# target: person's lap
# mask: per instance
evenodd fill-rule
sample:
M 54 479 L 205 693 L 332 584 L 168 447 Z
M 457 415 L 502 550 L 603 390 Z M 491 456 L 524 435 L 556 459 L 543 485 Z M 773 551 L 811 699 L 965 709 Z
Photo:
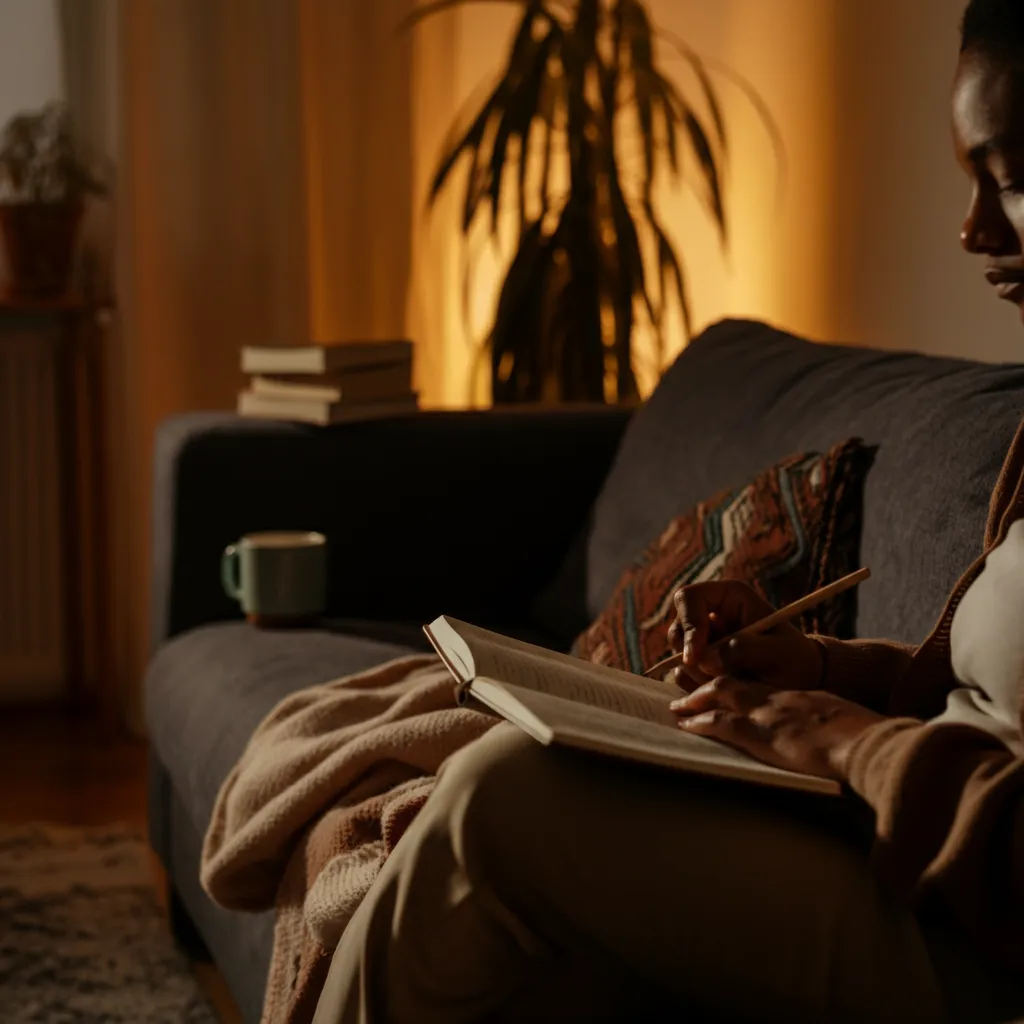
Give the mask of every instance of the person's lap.
M 447 762 L 432 798 L 399 844 L 338 947 L 316 1021 L 535 1019 L 573 1019 L 615 1019 L 636 1012 L 639 992 L 717 1020 L 942 1020 L 942 1001 L 924 937 L 913 915 L 889 897 L 870 871 L 867 856 L 869 833 L 855 803 L 709 780 L 541 746 L 509 725 L 500 725 Z M 588 1003 L 575 998 L 585 988 L 600 995 Z

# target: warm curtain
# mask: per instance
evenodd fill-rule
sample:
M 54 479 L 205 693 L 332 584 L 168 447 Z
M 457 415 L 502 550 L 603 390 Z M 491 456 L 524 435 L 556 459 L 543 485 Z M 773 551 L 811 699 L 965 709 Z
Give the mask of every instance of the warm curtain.
M 430 218 L 423 205 L 440 147 L 459 108 L 500 68 L 518 11 L 510 4 L 473 4 L 439 13 L 412 32 L 396 31 L 418 0 L 60 0 L 68 96 L 77 120 L 93 144 L 112 156 L 117 168 L 114 202 L 90 216 L 87 270 L 96 288 L 113 294 L 117 313 L 105 342 L 110 474 L 108 662 L 98 676 L 137 720 L 139 683 L 149 653 L 148 596 L 150 456 L 155 428 L 168 415 L 198 408 L 231 408 L 239 384 L 238 349 L 245 343 L 279 344 L 409 335 L 416 341 L 417 382 L 424 405 L 461 406 L 470 401 L 474 343 L 485 331 L 500 277 L 501 258 L 486 260 L 467 297 L 472 324 L 464 324 L 458 194 L 449 189 Z M 814 334 L 838 334 L 831 310 L 833 0 L 779 0 L 768 12 L 759 0 L 708 6 L 693 0 L 649 0 L 656 20 L 750 75 L 776 114 L 790 152 L 790 188 L 781 209 L 773 204 L 776 182 L 764 131 L 736 88 L 722 87 L 734 129 L 730 191 L 735 232 L 724 258 L 689 192 L 665 197 L 666 214 L 684 243 L 698 324 L 730 312 L 763 315 Z M 683 342 L 676 329 L 670 353 Z
M 60 0 L 68 97 L 84 134 L 112 156 L 117 167 L 115 197 L 90 233 L 88 263 L 107 267 L 117 312 L 107 342 L 106 389 L 109 448 L 110 578 L 104 685 L 133 724 L 139 722 L 139 684 L 148 656 L 149 515 L 153 434 L 162 418 L 189 410 L 232 407 L 239 384 L 238 353 L 242 344 L 281 344 L 403 336 L 408 329 L 414 219 L 411 111 L 412 37 L 394 31 L 415 0 Z M 419 354 L 418 382 L 428 402 L 438 396 L 435 359 Z

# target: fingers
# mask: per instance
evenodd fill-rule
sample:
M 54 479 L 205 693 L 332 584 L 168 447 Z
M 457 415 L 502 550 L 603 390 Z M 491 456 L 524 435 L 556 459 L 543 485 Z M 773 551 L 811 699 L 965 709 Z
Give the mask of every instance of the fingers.
M 756 724 L 743 714 L 723 709 L 714 709 L 692 717 L 680 719 L 678 723 L 681 730 L 715 740 L 744 751 L 762 760 L 770 760 L 770 754 L 766 755 L 764 748 L 764 738 Z
M 678 618 L 674 642 L 679 644 L 684 656 L 684 663 L 692 668 L 698 664 L 708 644 L 710 625 L 709 614 L 711 610 L 708 603 L 709 594 L 706 587 L 693 586 L 682 588 L 674 594 L 674 601 Z
M 722 666 L 722 672 L 735 676 L 760 678 L 769 677 L 780 668 L 780 638 L 771 634 L 763 635 L 747 635 L 733 637 L 715 649 Z
M 771 688 L 756 684 L 743 682 L 728 676 L 719 676 L 701 686 L 671 704 L 671 708 L 677 715 L 689 717 L 712 711 L 721 710 L 747 715 L 764 702 Z
M 709 682 L 714 678 L 714 674 L 706 674 L 698 667 L 691 667 L 684 665 L 677 665 L 664 674 L 663 679 L 680 689 L 683 694 L 689 694 L 701 686 Z
M 681 666 L 688 681 L 700 685 L 718 676 L 727 675 L 758 678 L 769 676 L 779 668 L 780 656 L 778 638 L 772 635 L 764 636 L 739 636 L 719 644 L 711 642 L 695 656 L 693 663 Z M 671 649 L 677 653 L 683 649 L 683 627 L 678 620 L 670 626 L 668 636 Z M 671 682 L 678 683 L 679 669 L 673 669 Z M 715 617 L 712 612 L 708 618 L 713 626 Z
M 721 662 L 713 658 L 704 666 L 710 644 L 718 637 L 731 633 L 760 619 L 772 611 L 771 605 L 765 601 L 750 587 L 737 581 L 713 581 L 683 587 L 674 594 L 674 601 L 678 618 L 678 626 L 672 633 L 670 639 L 675 650 L 682 650 L 687 666 L 700 666 L 708 673 L 719 674 L 723 669 Z
M 677 618 L 670 624 L 667 636 L 669 644 L 672 650 L 677 653 L 682 651 L 685 640 L 683 625 L 677 613 Z M 718 613 L 710 610 L 707 615 L 708 621 L 709 642 L 713 633 L 719 631 Z M 678 608 L 674 594 L 674 602 Z
M 707 666 L 688 665 L 684 663 L 675 666 L 667 671 L 662 678 L 666 681 L 675 685 L 685 692 L 689 692 L 709 681 L 717 675 L 725 673 L 719 669 L 706 671 Z M 681 641 L 677 641 L 675 637 L 681 636 L 681 629 L 677 621 L 670 627 L 669 636 L 674 651 L 678 653 L 682 646 Z
M 757 730 L 746 716 L 723 709 L 714 709 L 689 718 L 679 719 L 679 727 L 686 731 L 718 740 L 737 747 L 746 747 Z
M 760 740 L 760 729 L 750 716 L 765 702 L 770 689 L 756 684 L 745 683 L 730 677 L 718 677 L 686 696 L 672 703 L 671 708 L 677 714 L 679 727 L 685 731 L 713 738 L 742 749 L 752 749 Z
M 711 611 L 708 615 L 708 645 L 704 647 L 702 653 L 698 647 L 696 655 L 691 651 L 692 662 L 681 667 L 688 677 L 688 681 L 696 685 L 700 685 L 711 680 L 718 675 L 727 674 L 727 669 L 717 648 L 713 646 L 711 636 L 717 625 L 717 614 Z M 684 650 L 684 628 L 677 618 L 669 627 L 668 640 L 673 652 L 678 653 Z M 671 670 L 677 674 L 678 670 Z
M 684 690 L 691 692 L 704 685 L 712 681 L 718 673 L 712 672 L 704 672 L 701 666 L 691 666 L 683 665 L 681 667 L 684 674 L 680 678 L 679 682 Z
M 734 674 L 729 670 L 722 657 L 722 650 L 716 643 L 705 649 L 698 662 L 697 668 L 708 681 L 719 676 Z
M 673 652 L 678 653 L 683 649 L 684 638 L 680 621 L 678 617 L 670 624 L 667 637 L 670 647 Z
M 684 666 L 676 666 L 668 671 L 664 677 L 664 681 L 668 682 L 675 686 L 685 695 L 690 693 L 695 687 L 694 681 L 686 670 Z

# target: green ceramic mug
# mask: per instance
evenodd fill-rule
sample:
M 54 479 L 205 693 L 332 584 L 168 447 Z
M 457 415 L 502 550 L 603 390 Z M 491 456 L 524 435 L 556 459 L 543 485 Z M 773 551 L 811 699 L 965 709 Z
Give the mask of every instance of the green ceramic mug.
M 326 537 L 316 532 L 269 531 L 248 534 L 226 548 L 222 556 L 221 576 L 224 589 L 228 596 L 239 601 L 248 620 L 259 626 L 284 626 L 305 624 L 324 612 L 326 605 Z

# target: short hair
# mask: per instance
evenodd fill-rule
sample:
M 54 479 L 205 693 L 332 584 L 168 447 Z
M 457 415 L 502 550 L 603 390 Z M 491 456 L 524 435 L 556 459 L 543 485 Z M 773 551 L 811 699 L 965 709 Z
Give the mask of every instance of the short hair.
M 974 51 L 1001 58 L 1024 62 L 1024 2 L 1020 0 L 970 0 L 961 25 L 961 52 Z

